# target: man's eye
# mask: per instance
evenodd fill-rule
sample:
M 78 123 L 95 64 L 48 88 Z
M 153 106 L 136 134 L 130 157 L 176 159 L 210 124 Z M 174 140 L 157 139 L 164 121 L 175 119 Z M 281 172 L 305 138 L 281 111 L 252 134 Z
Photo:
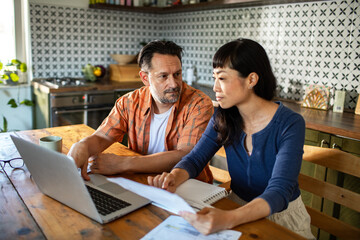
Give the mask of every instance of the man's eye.
M 182 74 L 180 73 L 175 73 L 175 76 L 178 77 Z

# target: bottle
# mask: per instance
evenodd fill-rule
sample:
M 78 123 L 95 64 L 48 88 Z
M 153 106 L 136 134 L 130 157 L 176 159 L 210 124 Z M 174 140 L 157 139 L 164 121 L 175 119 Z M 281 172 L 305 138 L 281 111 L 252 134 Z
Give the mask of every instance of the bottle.
M 166 1 L 168 0 L 158 0 L 157 2 L 157 6 L 160 7 L 166 7 Z
M 191 86 L 194 80 L 195 80 L 194 77 L 194 69 L 195 68 L 191 67 L 187 69 L 186 74 L 186 80 L 187 84 Z
M 141 0 L 134 0 L 133 2 L 133 6 L 140 7 L 138 6 L 143 6 L 143 1 Z

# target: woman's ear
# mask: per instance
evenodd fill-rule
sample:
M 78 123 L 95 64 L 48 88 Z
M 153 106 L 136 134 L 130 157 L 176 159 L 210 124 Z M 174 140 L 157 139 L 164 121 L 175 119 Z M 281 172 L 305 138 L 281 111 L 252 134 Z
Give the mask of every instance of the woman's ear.
M 258 84 L 259 77 L 257 73 L 253 72 L 249 74 L 247 80 L 248 78 L 248 88 L 251 89 L 256 86 L 257 82 Z
M 145 86 L 149 86 L 150 85 L 149 81 L 149 77 L 147 72 L 141 70 L 139 73 L 141 79 Z

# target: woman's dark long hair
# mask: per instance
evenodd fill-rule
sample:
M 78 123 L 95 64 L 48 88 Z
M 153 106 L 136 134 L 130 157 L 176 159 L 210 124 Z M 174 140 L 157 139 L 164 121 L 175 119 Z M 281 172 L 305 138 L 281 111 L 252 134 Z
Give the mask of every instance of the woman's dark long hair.
M 272 71 L 269 59 L 263 47 L 258 43 L 249 39 L 238 39 L 227 43 L 218 49 L 213 58 L 213 68 L 223 68 L 228 67 L 237 71 L 240 77 L 246 78 L 250 73 L 255 72 L 259 77 L 257 84 L 253 88 L 256 95 L 266 100 L 270 100 L 274 97 L 276 86 L 276 79 Z M 217 140 L 222 145 L 227 146 L 239 140 L 240 134 L 244 126 L 243 120 L 236 106 L 234 106 L 228 109 L 223 109 L 219 107 L 215 115 L 215 123 L 214 127 L 218 134 Z

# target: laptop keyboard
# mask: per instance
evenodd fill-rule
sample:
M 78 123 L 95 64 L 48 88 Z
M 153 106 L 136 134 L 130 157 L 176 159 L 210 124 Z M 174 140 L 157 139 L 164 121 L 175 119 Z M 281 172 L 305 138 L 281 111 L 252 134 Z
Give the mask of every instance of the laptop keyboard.
M 86 185 L 87 188 L 90 195 L 93 200 L 98 211 L 101 215 L 107 215 L 123 208 L 130 206 L 131 204 L 114 197 L 103 192 Z

